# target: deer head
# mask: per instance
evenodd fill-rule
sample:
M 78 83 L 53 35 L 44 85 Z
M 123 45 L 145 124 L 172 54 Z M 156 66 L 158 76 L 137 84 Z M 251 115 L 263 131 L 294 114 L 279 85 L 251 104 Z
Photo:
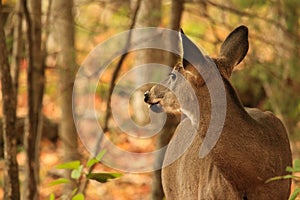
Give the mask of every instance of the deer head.
M 210 107 L 210 101 L 207 87 L 207 83 L 215 81 L 216 77 L 221 75 L 222 79 L 229 79 L 234 67 L 242 61 L 248 50 L 248 29 L 244 26 L 240 26 L 233 31 L 226 39 L 221 46 L 220 56 L 216 58 L 210 58 L 209 56 L 205 56 L 197 46 L 181 31 L 181 38 L 183 54 L 181 62 L 177 63 L 167 78 L 160 84 L 153 86 L 150 90 L 145 93 L 144 101 L 150 105 L 150 109 L 155 112 L 160 112 L 164 110 L 167 112 L 176 113 L 181 112 L 190 118 L 190 119 L 194 125 L 199 125 L 196 123 L 199 119 L 199 111 L 197 111 L 198 101 L 205 107 Z M 201 112 L 203 110 L 200 105 Z

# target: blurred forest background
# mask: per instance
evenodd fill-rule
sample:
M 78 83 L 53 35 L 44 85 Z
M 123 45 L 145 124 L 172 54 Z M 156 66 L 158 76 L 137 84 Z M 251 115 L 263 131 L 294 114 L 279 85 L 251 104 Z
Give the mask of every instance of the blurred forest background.
M 230 31 L 240 24 L 248 25 L 249 31 L 250 49 L 246 58 L 232 76 L 232 80 L 245 106 L 256 107 L 274 112 L 284 123 L 289 133 L 294 159 L 300 158 L 300 57 L 300 0 L 230 0 L 226 1 L 216 0 L 45 0 L 2 0 L 0 6 L 0 45 L 1 101 L 0 115 L 1 119 L 0 156 L 0 199 L 25 199 L 29 200 L 40 199 L 96 199 L 115 200 L 162 199 L 159 178 L 151 173 L 139 174 L 124 174 L 120 178 L 103 183 L 90 180 L 82 175 L 76 176 L 68 170 L 64 171 L 55 168 L 56 165 L 76 160 L 81 161 L 85 167 L 90 155 L 78 139 L 72 115 L 72 94 L 74 78 L 78 68 L 92 49 L 115 34 L 137 27 L 162 27 L 176 30 L 180 28 L 210 55 L 217 56 L 222 42 Z M 151 62 L 169 64 L 173 62 L 170 56 L 164 57 L 158 52 L 142 51 L 126 55 L 117 62 L 112 63 L 95 98 L 99 111 L 107 114 L 110 110 L 108 106 L 110 90 L 117 78 L 134 66 Z M 115 128 L 107 119 L 103 119 L 105 130 L 117 145 L 134 152 L 152 151 L 156 145 L 156 138 L 141 144 Z M 104 172 L 113 172 L 117 171 L 97 163 L 90 170 Z M 135 106 L 138 112 L 143 106 L 142 92 L 137 95 Z M 145 117 L 136 111 L 135 116 L 137 123 L 144 123 Z M 53 184 L 53 180 L 72 180 L 66 184 Z M 62 166 L 63 169 L 80 169 L 76 166 Z M 166 127 L 165 131 L 170 131 L 176 122 L 169 122 L 171 128 Z

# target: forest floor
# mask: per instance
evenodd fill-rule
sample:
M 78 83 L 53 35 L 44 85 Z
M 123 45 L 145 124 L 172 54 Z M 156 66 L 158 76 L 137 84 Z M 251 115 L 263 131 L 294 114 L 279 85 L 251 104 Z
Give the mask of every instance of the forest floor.
M 111 180 L 106 183 L 99 183 L 95 181 L 90 181 L 86 193 L 86 200 L 145 200 L 150 199 L 151 191 L 152 177 L 152 173 L 135 174 L 125 173 L 122 177 L 117 179 Z M 41 145 L 40 164 L 40 175 L 41 179 L 40 192 L 40 199 L 43 200 L 48 199 L 51 193 L 55 194 L 56 197 L 60 197 L 63 193 L 63 189 L 62 185 L 54 186 L 49 186 L 49 183 L 58 178 L 56 175 L 60 173 L 55 167 L 57 165 L 62 163 L 63 151 L 60 142 L 54 143 L 47 140 L 43 140 Z M 24 152 L 20 152 L 17 157 L 20 168 L 20 178 L 21 182 L 24 181 L 24 164 L 26 160 Z M 94 171 L 101 172 L 116 172 L 116 170 L 110 168 L 100 163 Z M 0 161 L 0 176 L 3 177 L 4 160 Z M 84 157 L 88 155 L 87 151 L 81 148 L 81 153 Z M 3 196 L 3 189 L 4 188 L 0 187 L 0 200 Z M 292 192 L 295 187 L 293 183 L 292 188 Z M 3 186 L 3 183 L 0 184 Z
M 99 183 L 92 180 L 89 184 L 86 192 L 86 196 L 85 200 L 141 200 L 150 199 L 152 179 L 152 173 L 134 174 L 119 172 L 123 174 L 122 177 L 112 180 L 110 180 L 106 183 Z M 63 193 L 63 185 L 49 186 L 49 183 L 58 178 L 63 172 L 55 168 L 58 164 L 62 164 L 63 150 L 60 141 L 53 143 L 47 140 L 43 140 L 41 144 L 40 163 L 40 195 L 41 200 L 49 199 L 51 193 L 55 194 L 56 199 L 61 199 L 59 198 Z M 21 184 L 24 180 L 24 164 L 26 160 L 24 152 L 20 152 L 17 157 L 19 165 Z M 105 166 L 101 163 L 96 166 L 95 172 L 118 172 L 115 170 Z M 0 178 L 3 180 L 4 161 L 0 160 Z M 87 151 L 82 147 L 80 151 L 83 156 L 83 160 L 88 160 Z M 0 199 L 3 199 L 3 181 L 0 188 Z
M 86 191 L 86 196 L 85 200 L 146 200 L 150 199 L 151 195 L 152 173 L 147 173 L 133 174 L 124 172 L 122 177 L 109 181 L 106 183 L 99 183 L 91 180 Z M 60 141 L 54 143 L 47 140 L 43 140 L 41 145 L 40 162 L 40 176 L 41 180 L 40 191 L 40 199 L 42 200 L 49 199 L 51 193 L 55 194 L 57 200 L 63 195 L 63 185 L 49 186 L 49 183 L 58 178 L 61 173 L 62 172 L 54 167 L 62 163 L 63 151 Z M 24 180 L 24 165 L 26 161 L 24 152 L 20 152 L 17 157 L 20 170 L 20 178 L 21 184 Z M 114 169 L 112 169 L 100 163 L 96 166 L 95 172 L 119 172 Z M 3 179 L 4 160 L 0 160 L 0 175 L 2 181 Z M 81 146 L 80 151 L 83 156 L 83 159 L 88 159 L 88 152 Z M 3 187 L 0 188 L 0 199 L 3 199 Z M 123 145 L 128 147 L 129 143 L 125 141 Z M 295 186 L 293 183 L 291 190 L 295 190 Z M 3 182 L 0 183 L 3 186 Z
M 86 191 L 86 196 L 85 200 L 141 200 L 150 199 L 152 179 L 152 173 L 135 174 L 119 172 L 100 163 L 96 167 L 95 172 L 114 172 L 123 173 L 122 177 L 112 180 L 110 180 L 106 183 L 99 183 L 91 180 Z M 56 142 L 52 142 L 46 139 L 41 140 L 40 153 L 40 186 L 39 188 L 41 200 L 49 199 L 50 194 L 54 193 L 57 200 L 58 198 L 63 195 L 63 185 L 49 186 L 49 183 L 63 176 L 63 171 L 56 169 L 56 166 L 63 163 L 63 156 L 64 152 L 60 139 Z M 50 83 L 55 81 L 56 76 L 53 76 L 53 72 L 50 71 L 48 75 L 49 87 L 47 90 L 53 93 L 54 98 L 47 94 L 44 98 L 44 106 L 43 111 L 46 116 L 51 116 L 51 118 L 59 121 L 60 110 L 56 103 L 59 101 L 59 95 L 52 91 L 54 86 Z M 134 152 L 148 152 L 155 149 L 154 143 L 152 140 L 146 144 L 142 144 L 136 145 L 135 140 L 127 140 L 125 134 L 116 132 L 114 135 L 119 147 Z M 25 172 L 24 168 L 26 160 L 25 152 L 21 149 L 17 156 L 17 158 L 19 165 L 19 174 L 21 186 L 25 178 Z M 23 92 L 18 99 L 18 116 L 26 116 L 27 110 L 27 103 L 26 92 Z M 3 199 L 3 189 L 4 183 L 3 179 L 4 165 L 4 160 L 0 160 L 0 199 Z M 81 160 L 83 163 L 88 161 L 90 155 L 83 145 L 79 150 L 82 156 Z M 20 87 L 24 91 L 26 87 L 26 79 L 22 76 L 26 73 L 22 72 Z

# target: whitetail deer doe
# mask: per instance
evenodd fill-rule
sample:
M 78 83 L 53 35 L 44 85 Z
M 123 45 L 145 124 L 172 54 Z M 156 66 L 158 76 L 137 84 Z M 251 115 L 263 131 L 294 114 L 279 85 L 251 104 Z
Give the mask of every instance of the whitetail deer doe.
M 287 133 L 281 121 L 270 112 L 263 112 L 254 108 L 244 108 L 237 94 L 229 81 L 233 68 L 242 61 L 248 50 L 248 28 L 244 26 L 239 26 L 230 34 L 222 44 L 219 57 L 211 58 L 203 56 L 207 61 L 213 61 L 219 71 L 226 93 L 226 116 L 221 134 L 216 144 L 206 157 L 199 158 L 199 149 L 203 142 L 211 117 L 211 103 L 209 91 L 207 86 L 208 82 L 213 83 L 215 76 L 211 76 L 205 81 L 195 68 L 188 60 L 184 59 L 174 67 L 172 72 L 165 82 L 165 86 L 158 84 L 145 93 L 145 100 L 153 111 L 158 111 L 161 107 L 167 112 L 173 112 L 180 111 L 188 117 L 184 118 L 191 121 L 189 125 L 193 126 L 193 116 L 189 116 L 193 108 L 187 106 L 183 109 L 179 107 L 179 99 L 184 97 L 187 102 L 189 97 L 182 86 L 182 81 L 188 81 L 194 90 L 201 113 L 199 111 L 199 127 L 196 135 L 191 144 L 181 156 L 175 161 L 162 169 L 162 178 L 165 195 L 168 200 L 204 200 L 239 200 L 243 199 L 254 200 L 278 200 L 289 199 L 291 180 L 282 180 L 265 183 L 269 178 L 286 174 L 285 168 L 292 165 L 292 157 Z M 200 50 L 182 33 L 182 40 L 183 58 L 188 54 L 201 54 Z M 164 162 L 170 157 L 174 156 L 176 149 L 169 146 L 165 155 Z M 212 66 L 202 61 L 194 62 L 203 68 Z M 171 142 L 178 132 L 186 134 L 181 131 L 183 120 L 178 126 Z M 183 90 L 176 95 L 169 88 L 173 90 Z M 178 79 L 179 75 L 186 79 Z M 181 144 L 177 140 L 178 149 Z

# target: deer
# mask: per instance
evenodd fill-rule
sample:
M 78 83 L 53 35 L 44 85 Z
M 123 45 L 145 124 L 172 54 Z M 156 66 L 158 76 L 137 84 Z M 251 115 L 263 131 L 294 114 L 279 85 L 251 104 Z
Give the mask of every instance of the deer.
M 267 182 L 271 177 L 286 175 L 286 166 L 292 166 L 292 156 L 287 132 L 281 120 L 269 111 L 262 111 L 256 108 L 245 108 L 229 79 L 235 66 L 242 62 L 249 49 L 248 36 L 248 29 L 244 24 L 233 30 L 222 43 L 218 57 L 210 57 L 203 54 L 196 44 L 181 31 L 179 40 L 182 48 L 182 57 L 173 68 L 171 73 L 162 83 L 156 84 L 144 94 L 144 100 L 154 112 L 180 113 L 184 116 L 175 131 L 165 153 L 162 171 L 162 184 L 166 199 L 171 200 L 242 200 L 282 200 L 289 199 L 291 183 L 290 179 Z M 225 107 L 226 111 L 222 129 L 218 140 L 205 156 L 198 154 L 204 142 L 209 127 L 212 114 L 212 101 L 209 93 L 208 84 L 214 84 L 217 76 L 219 76 L 225 91 L 223 98 L 227 101 Z M 189 145 L 180 156 L 172 162 L 168 162 L 191 136 L 190 131 L 195 131 L 196 133 Z M 191 102 L 196 100 L 188 94 L 188 90 L 193 90 L 200 112 L 193 112 L 194 106 L 189 106 Z M 211 74 L 212 63 L 217 68 L 217 75 Z M 183 139 L 174 141 L 174 137 L 180 134 Z M 200 65 L 201 69 L 201 75 L 198 69 Z M 185 85 L 190 84 L 190 89 Z M 209 77 L 204 80 L 204 76 Z M 177 91 L 175 96 L 174 91 Z

